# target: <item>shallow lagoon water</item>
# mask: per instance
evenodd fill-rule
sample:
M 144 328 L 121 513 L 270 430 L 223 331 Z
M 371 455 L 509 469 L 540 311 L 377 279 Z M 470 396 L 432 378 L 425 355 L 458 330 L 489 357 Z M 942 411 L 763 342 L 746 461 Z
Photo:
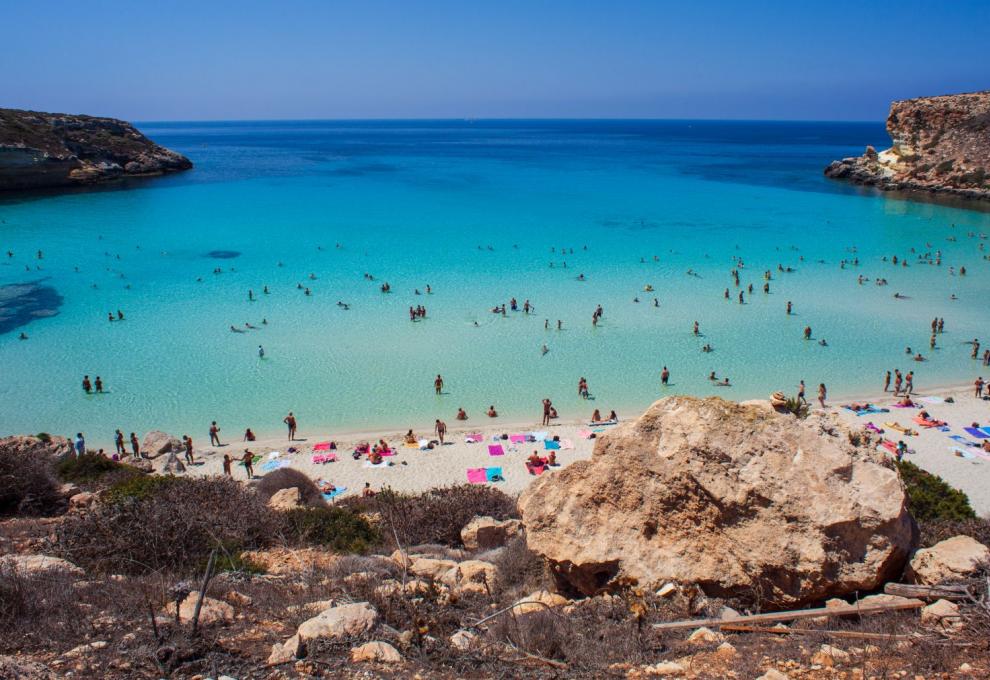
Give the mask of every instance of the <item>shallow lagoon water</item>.
M 880 195 L 824 179 L 820 171 L 828 161 L 887 143 L 882 124 L 520 121 L 455 122 L 150 123 L 139 126 L 152 138 L 191 157 L 194 171 L 108 190 L 0 201 L 0 249 L 15 253 L 0 264 L 0 285 L 44 283 L 63 299 L 56 316 L 35 318 L 0 335 L 0 432 L 83 432 L 107 441 L 115 427 L 140 432 L 156 428 L 204 436 L 214 418 L 227 433 L 276 430 L 287 410 L 294 410 L 304 431 L 428 425 L 463 406 L 475 421 L 491 403 L 510 419 L 537 418 L 542 397 L 551 397 L 564 418 L 588 416 L 595 407 L 628 415 L 667 393 L 717 394 L 739 399 L 826 381 L 833 396 L 875 390 L 885 369 L 915 370 L 919 386 L 968 381 L 981 371 L 963 341 L 988 335 L 990 268 L 971 233 L 990 233 L 990 214 Z M 743 259 L 742 284 L 756 291 L 740 306 L 729 274 L 737 257 Z M 536 306 L 534 314 L 488 312 L 513 296 Z M 939 350 L 928 352 L 929 322 L 936 314 L 947 319 Z M 83 374 L 102 377 L 111 392 L 87 397 L 79 388 Z M 941 249 L 942 267 L 917 264 L 917 254 Z M 595 400 L 587 404 L 576 395 L 579 376 L 587 377 Z M 437 372 L 445 376 L 447 394 L 436 398 L 431 387 Z M 889 286 L 857 285 L 857 275 L 887 278 Z M 408 307 L 426 305 L 428 319 L 410 323 Z M 907 345 L 932 358 L 924 364 L 906 360 Z M 671 386 L 661 391 L 658 373 L 664 364 L 672 370 Z M 733 388 L 714 388 L 707 375 L 730 376 Z M 801 340 L 805 324 L 829 346 Z M 909 259 L 907 269 L 881 260 L 895 254 Z M 761 293 L 765 269 L 773 269 L 770 295 Z M 596 329 L 590 317 L 599 303 L 606 313 Z M 109 323 L 106 313 L 120 309 L 127 320 Z M 840 270 L 839 261 L 855 257 L 861 265 Z M 241 334 L 229 330 L 246 322 L 259 327 Z M 967 276 L 950 276 L 949 267 L 966 266 Z M 703 337 L 692 336 L 692 321 L 699 320 Z

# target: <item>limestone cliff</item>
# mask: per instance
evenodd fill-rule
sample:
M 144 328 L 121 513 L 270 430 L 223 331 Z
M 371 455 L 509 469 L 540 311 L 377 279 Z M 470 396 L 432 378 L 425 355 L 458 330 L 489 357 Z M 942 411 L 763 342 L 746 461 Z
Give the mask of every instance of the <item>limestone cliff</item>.
M 974 93 L 929 97 L 894 102 L 891 107 L 886 126 L 892 141 L 892 147 L 879 153 L 872 147 L 867 147 L 863 156 L 832 162 L 824 171 L 827 177 L 842 179 L 887 190 L 918 190 L 956 195 L 986 200 L 990 199 L 990 91 Z
M 154 175 L 189 169 L 193 165 L 186 157 L 156 144 L 143 135 L 131 124 L 121 120 L 80 115 L 44 113 L 12 109 L 0 109 L 0 192 L 86 185 L 122 177 Z

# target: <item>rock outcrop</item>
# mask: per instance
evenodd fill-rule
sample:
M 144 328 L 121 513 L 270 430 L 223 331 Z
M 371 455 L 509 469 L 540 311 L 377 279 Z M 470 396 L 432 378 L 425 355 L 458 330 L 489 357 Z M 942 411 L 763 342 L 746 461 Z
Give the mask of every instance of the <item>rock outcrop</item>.
M 871 447 L 854 445 L 846 428 L 833 416 L 817 413 L 803 420 L 754 405 L 742 405 L 716 398 L 673 397 L 656 402 L 637 420 L 620 425 L 598 439 L 592 458 L 537 479 L 519 498 L 528 547 L 549 560 L 561 589 L 586 594 L 597 593 L 616 581 L 631 580 L 653 587 L 670 581 L 695 585 L 711 596 L 759 597 L 766 606 L 791 606 L 878 587 L 885 580 L 899 575 L 912 546 L 913 524 L 906 507 L 906 496 L 896 471 Z
M 45 113 L 12 109 L 0 109 L 0 191 L 17 191 L 86 185 L 129 176 L 146 176 L 190 169 L 193 164 L 186 157 L 156 144 L 143 135 L 131 124 L 117 119 L 65 114 Z
M 862 156 L 832 162 L 824 171 L 826 176 L 882 189 L 907 191 L 920 190 L 990 200 L 990 91 L 922 98 L 893 102 L 887 121 L 887 131 L 892 141 L 892 148 L 879 152 L 869 145 Z
M 56 459 L 73 452 L 72 444 L 68 439 L 58 436 L 48 436 L 41 438 L 35 436 L 19 435 L 0 438 L 0 455 L 11 454 L 27 454 L 35 456 L 46 456 Z
M 179 454 L 185 451 L 182 439 L 162 431 L 154 430 L 147 433 L 144 438 L 141 447 L 141 453 L 146 458 L 153 459 L 166 454 L 171 453 Z
M 501 521 L 488 516 L 479 516 L 474 518 L 463 528 L 460 533 L 465 549 L 473 551 L 493 549 L 505 545 L 507 541 L 520 533 L 522 526 L 519 520 L 512 519 Z

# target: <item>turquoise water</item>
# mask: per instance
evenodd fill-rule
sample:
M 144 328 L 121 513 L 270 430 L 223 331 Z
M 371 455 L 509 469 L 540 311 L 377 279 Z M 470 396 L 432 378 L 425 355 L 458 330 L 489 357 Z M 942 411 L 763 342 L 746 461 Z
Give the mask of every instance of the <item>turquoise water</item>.
M 990 267 L 971 232 L 990 232 L 990 214 L 876 195 L 824 179 L 820 170 L 829 161 L 887 141 L 879 123 L 523 122 L 145 123 L 143 131 L 197 163 L 191 172 L 107 190 L 0 201 L 0 248 L 15 253 L 0 264 L 0 300 L 9 319 L 0 322 L 0 432 L 84 433 L 106 442 L 115 428 L 140 432 L 156 428 L 202 436 L 214 418 L 227 433 L 277 431 L 287 410 L 295 411 L 303 431 L 427 425 L 464 407 L 478 423 L 490 403 L 511 418 L 537 418 L 542 397 L 551 397 L 564 418 L 588 417 L 594 407 L 628 414 L 669 393 L 717 394 L 742 399 L 826 381 L 833 395 L 876 389 L 886 368 L 914 369 L 920 386 L 970 380 L 980 371 L 963 340 L 987 335 Z M 535 304 L 535 314 L 492 315 L 489 309 L 514 297 Z M 13 309 L 13 284 L 40 285 L 42 300 Z M 740 306 L 729 274 L 736 256 L 743 259 L 742 284 L 756 291 Z M 947 320 L 940 350 L 928 352 L 929 321 L 935 314 Z M 87 397 L 79 387 L 83 375 L 101 376 L 110 393 Z M 917 254 L 942 249 L 942 267 L 916 264 Z M 587 377 L 595 401 L 586 403 L 576 395 L 578 378 Z M 907 344 L 932 358 L 923 364 L 905 360 Z M 712 387 L 709 372 L 730 376 L 733 388 Z M 410 323 L 408 307 L 426 305 L 427 319 Z M 856 284 L 859 275 L 888 279 L 887 287 Z M 664 364 L 672 370 L 671 386 L 661 391 L 658 373 Z M 443 373 L 447 395 L 432 394 L 435 374 Z M 805 324 L 829 346 L 801 340 Z M 907 256 L 912 267 L 895 267 L 882 256 Z M 765 269 L 774 269 L 770 295 L 761 293 Z M 108 323 L 107 312 L 121 309 L 127 320 Z M 839 269 L 840 260 L 856 256 L 861 266 Z M 601 303 L 603 322 L 592 328 L 591 314 Z M 211 258 L 218 249 L 240 253 L 231 259 Z M 948 267 L 962 265 L 969 275 L 952 277 Z M 248 322 L 260 329 L 230 332 Z M 705 337 L 690 332 L 696 319 Z

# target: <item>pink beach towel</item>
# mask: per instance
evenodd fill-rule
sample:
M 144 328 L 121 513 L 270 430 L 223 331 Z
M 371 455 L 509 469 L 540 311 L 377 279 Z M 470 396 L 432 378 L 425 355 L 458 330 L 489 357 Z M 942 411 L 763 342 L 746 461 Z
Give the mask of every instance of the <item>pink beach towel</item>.
M 313 448 L 314 451 L 326 451 L 331 450 L 331 442 L 327 441 L 325 442 L 321 442 L 314 445 Z
M 487 482 L 487 477 L 486 470 L 483 466 L 482 468 L 471 468 L 467 469 L 467 478 L 469 483 L 474 484 L 482 484 Z
M 526 434 L 512 434 L 509 438 L 512 443 L 526 443 Z
M 495 445 L 488 445 L 488 451 L 490 456 L 501 456 L 505 454 L 505 452 L 501 444 Z

